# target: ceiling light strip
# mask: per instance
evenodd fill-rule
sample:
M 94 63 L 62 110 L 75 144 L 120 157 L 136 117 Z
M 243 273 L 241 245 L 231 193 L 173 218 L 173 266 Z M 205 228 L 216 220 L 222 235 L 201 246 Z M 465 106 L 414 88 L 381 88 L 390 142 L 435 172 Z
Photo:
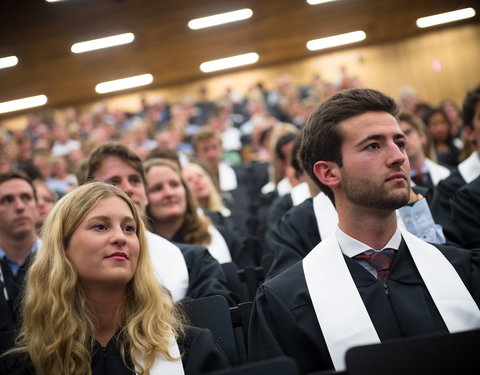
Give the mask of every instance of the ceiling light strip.
M 219 25 L 238 21 L 243 20 L 250 18 L 253 14 L 252 10 L 248 8 L 244 8 L 239 10 L 223 13 L 191 20 L 188 23 L 188 27 L 194 30 L 206 28 Z
M 14 66 L 18 64 L 18 58 L 15 56 L 10 56 L 6 57 L 0 58 L 0 69 L 6 68 Z
M 200 65 L 200 70 L 206 73 L 221 70 L 228 69 L 241 66 L 256 63 L 259 59 L 259 55 L 253 52 L 244 54 L 205 62 Z
M 102 38 L 76 43 L 71 46 L 71 51 L 74 53 L 80 53 L 121 45 L 127 44 L 133 42 L 135 37 L 133 33 L 123 33 L 125 34 L 120 34 Z
M 331 2 L 336 1 L 338 0 L 306 0 L 306 2 L 310 5 L 315 5 Z
M 363 31 L 356 31 L 347 33 L 336 35 L 308 41 L 306 44 L 307 48 L 312 51 L 329 48 L 358 42 L 363 41 L 366 37 L 366 33 Z
M 47 103 L 47 95 L 38 95 L 35 96 L 19 99 L 9 101 L 0 103 L 0 114 L 34 107 L 41 106 Z
M 123 90 L 135 87 L 144 86 L 149 84 L 153 82 L 153 76 L 150 74 L 145 74 L 119 79 L 105 82 L 97 84 L 95 88 L 95 91 L 100 94 Z
M 471 8 L 466 8 L 458 10 L 425 17 L 419 18 L 416 21 L 416 25 L 420 28 L 424 28 L 446 23 L 451 22 L 457 21 L 469 18 L 474 17 L 476 13 L 474 9 L 470 7 Z

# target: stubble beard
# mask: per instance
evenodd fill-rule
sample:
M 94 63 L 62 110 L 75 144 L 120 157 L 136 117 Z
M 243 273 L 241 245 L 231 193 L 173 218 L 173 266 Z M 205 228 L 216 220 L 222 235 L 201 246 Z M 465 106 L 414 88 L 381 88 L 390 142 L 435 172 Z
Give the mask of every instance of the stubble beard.
M 342 184 L 343 190 L 348 200 L 355 204 L 383 210 L 393 211 L 403 206 L 408 203 L 410 194 L 410 185 L 406 182 L 403 188 L 399 187 L 391 191 L 387 190 L 384 185 L 384 182 L 371 179 L 352 177 L 343 170 L 342 172 Z

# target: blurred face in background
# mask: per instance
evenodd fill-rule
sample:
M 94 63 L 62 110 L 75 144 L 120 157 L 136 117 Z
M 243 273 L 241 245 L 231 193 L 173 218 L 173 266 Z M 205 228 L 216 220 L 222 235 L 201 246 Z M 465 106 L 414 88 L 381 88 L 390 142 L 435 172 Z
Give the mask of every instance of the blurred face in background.
M 150 214 L 158 221 L 165 221 L 171 219 L 177 219 L 184 216 L 187 208 L 186 191 L 184 187 L 179 174 L 168 166 L 158 165 L 150 168 L 147 173 L 148 188 L 147 195 Z

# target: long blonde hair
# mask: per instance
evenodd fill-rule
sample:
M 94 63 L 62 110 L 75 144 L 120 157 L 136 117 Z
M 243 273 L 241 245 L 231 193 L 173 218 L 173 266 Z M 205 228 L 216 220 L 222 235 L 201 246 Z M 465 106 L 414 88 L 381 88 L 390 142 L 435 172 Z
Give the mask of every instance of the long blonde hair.
M 208 186 L 210 193 L 208 197 L 207 203 L 207 207 L 203 207 L 201 208 L 216 212 L 225 213 L 227 210 L 221 199 L 221 197 L 216 187 L 209 174 L 203 167 L 198 164 L 194 163 L 189 163 L 185 165 L 184 164 L 183 169 L 190 168 L 204 177 Z
M 54 374 L 91 374 L 91 363 L 95 332 L 95 320 L 77 276 L 76 270 L 65 254 L 70 238 L 86 216 L 100 200 L 114 196 L 121 197 L 128 205 L 136 223 L 140 249 L 136 272 L 127 285 L 127 296 L 119 314 L 119 321 L 121 329 L 120 351 L 125 362 L 125 355 L 128 350 L 137 374 L 148 374 L 157 352 L 170 360 L 174 360 L 168 352 L 169 342 L 172 332 L 176 337 L 181 329 L 181 323 L 168 291 L 159 284 L 153 275 L 143 222 L 135 206 L 128 196 L 115 186 L 99 182 L 92 182 L 76 188 L 61 199 L 52 210 L 43 228 L 42 240 L 43 244 L 27 274 L 25 292 L 22 308 L 22 324 L 16 347 L 9 352 L 23 352 L 29 355 L 37 374 L 41 375 Z M 136 359 L 139 355 L 145 362 L 144 368 Z

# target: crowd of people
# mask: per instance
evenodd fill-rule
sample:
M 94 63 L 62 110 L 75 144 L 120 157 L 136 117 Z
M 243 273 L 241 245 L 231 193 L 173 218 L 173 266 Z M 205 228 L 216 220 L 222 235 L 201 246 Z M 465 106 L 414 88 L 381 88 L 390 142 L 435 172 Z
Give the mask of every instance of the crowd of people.
M 61 121 L 42 113 L 31 114 L 23 131 L 0 131 L 0 352 L 0 374 L 128 374 L 139 373 L 198 374 L 233 366 L 208 330 L 191 326 L 182 313 L 182 302 L 214 295 L 224 296 L 231 308 L 245 300 L 229 285 L 225 265 L 232 265 L 238 271 L 252 266 L 262 271 L 251 313 L 248 338 L 248 361 L 287 356 L 294 359 L 302 374 L 326 370 L 345 371 L 345 351 L 354 346 L 428 334 L 480 329 L 480 86 L 472 87 L 460 105 L 447 98 L 436 106 L 409 93 L 394 99 L 345 75 L 338 83 L 324 83 L 318 76 L 308 86 L 297 86 L 290 75 L 282 75 L 271 92 L 259 83 L 243 96 L 228 89 L 223 97 L 212 101 L 203 87 L 195 101 L 190 94 L 178 103 L 144 100 L 141 112 L 110 111 L 100 103 L 89 114 L 67 109 Z

